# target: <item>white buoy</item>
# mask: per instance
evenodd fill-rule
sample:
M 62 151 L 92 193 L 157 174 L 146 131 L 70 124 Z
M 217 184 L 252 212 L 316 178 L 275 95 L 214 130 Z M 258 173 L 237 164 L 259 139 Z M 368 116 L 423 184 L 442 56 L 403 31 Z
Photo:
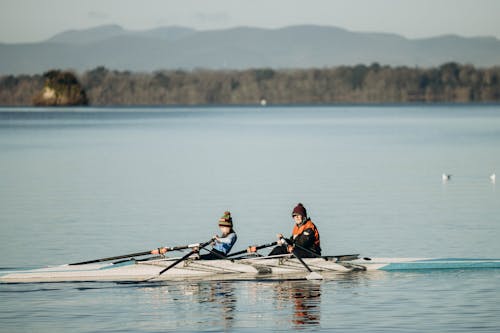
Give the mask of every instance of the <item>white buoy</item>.
M 496 174 L 494 173 L 490 175 L 490 179 L 492 183 L 495 183 L 496 181 Z
M 267 104 L 267 100 L 263 98 L 260 100 L 261 107 L 262 106 L 266 106 Z
M 451 179 L 451 175 L 450 174 L 446 174 L 444 172 L 442 175 L 442 181 L 445 182 L 449 181 Z

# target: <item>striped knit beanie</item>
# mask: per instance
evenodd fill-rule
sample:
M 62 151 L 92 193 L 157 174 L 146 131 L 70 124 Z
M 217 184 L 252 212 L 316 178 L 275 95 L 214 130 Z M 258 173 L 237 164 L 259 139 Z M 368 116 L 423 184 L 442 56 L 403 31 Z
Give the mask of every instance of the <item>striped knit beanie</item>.
M 219 219 L 219 226 L 231 227 L 232 228 L 233 226 L 231 214 L 229 211 L 225 211 L 223 216 Z

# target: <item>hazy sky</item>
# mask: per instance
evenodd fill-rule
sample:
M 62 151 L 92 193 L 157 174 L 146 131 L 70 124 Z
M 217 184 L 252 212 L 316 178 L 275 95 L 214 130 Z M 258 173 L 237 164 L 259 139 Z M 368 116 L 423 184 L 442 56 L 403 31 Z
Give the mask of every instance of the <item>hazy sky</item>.
M 135 0 L 0 0 L 0 42 L 30 42 L 44 40 L 61 31 L 86 28 L 104 24 L 117 24 L 129 30 L 142 30 L 161 26 L 178 25 L 202 29 L 214 29 L 238 26 L 248 26 L 273 28 L 299 24 L 311 24 L 336 26 L 356 31 L 367 31 L 396 33 L 411 38 L 416 38 L 447 34 L 457 34 L 465 36 L 494 36 L 500 39 L 500 0 L 245 0 Z

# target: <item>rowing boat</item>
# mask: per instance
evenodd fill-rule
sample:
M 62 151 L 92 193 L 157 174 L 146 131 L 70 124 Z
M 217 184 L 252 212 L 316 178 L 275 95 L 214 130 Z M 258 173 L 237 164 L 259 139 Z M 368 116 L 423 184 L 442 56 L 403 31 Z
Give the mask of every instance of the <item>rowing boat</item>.
M 200 280 L 233 279 L 278 278 L 282 279 L 302 277 L 307 273 L 299 260 L 291 255 L 280 255 L 278 256 L 252 257 L 239 259 L 201 260 L 194 256 L 188 258 L 169 270 L 164 270 L 179 258 L 157 258 L 138 260 L 130 259 L 107 263 L 95 263 L 75 265 L 62 265 L 29 270 L 19 270 L 0 273 L 0 282 L 7 283 L 46 282 L 134 281 L 158 281 L 196 279 Z M 500 259 L 442 258 L 361 258 L 357 255 L 348 255 L 344 256 L 326 256 L 319 258 L 304 258 L 303 260 L 312 271 L 327 274 L 347 273 L 357 271 L 372 271 L 377 270 L 390 271 L 413 270 L 458 269 L 475 269 L 500 268 Z

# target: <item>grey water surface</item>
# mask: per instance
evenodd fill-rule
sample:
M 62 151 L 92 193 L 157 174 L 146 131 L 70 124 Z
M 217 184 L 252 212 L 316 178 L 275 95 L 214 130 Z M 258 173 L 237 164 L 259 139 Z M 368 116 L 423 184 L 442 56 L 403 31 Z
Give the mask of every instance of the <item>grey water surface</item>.
M 218 232 L 217 221 L 225 210 L 231 210 L 239 239 L 234 250 L 274 241 L 276 233 L 290 234 L 292 228 L 291 209 L 302 201 L 320 231 L 323 254 L 359 253 L 371 257 L 500 257 L 500 195 L 489 175 L 500 172 L 500 105 L 393 105 L 389 106 L 114 108 L 0 109 L 0 271 L 45 266 L 142 251 L 164 245 L 172 246 L 204 241 Z M 0 284 L 0 332 L 70 332 L 251 331 L 286 331 L 292 329 L 365 332 L 412 331 L 456 332 L 496 332 L 500 326 L 500 269 L 346 274 L 322 282 L 302 281 L 213 281 L 156 283 L 131 286 L 110 283 Z M 451 174 L 451 180 L 442 182 L 441 174 Z

